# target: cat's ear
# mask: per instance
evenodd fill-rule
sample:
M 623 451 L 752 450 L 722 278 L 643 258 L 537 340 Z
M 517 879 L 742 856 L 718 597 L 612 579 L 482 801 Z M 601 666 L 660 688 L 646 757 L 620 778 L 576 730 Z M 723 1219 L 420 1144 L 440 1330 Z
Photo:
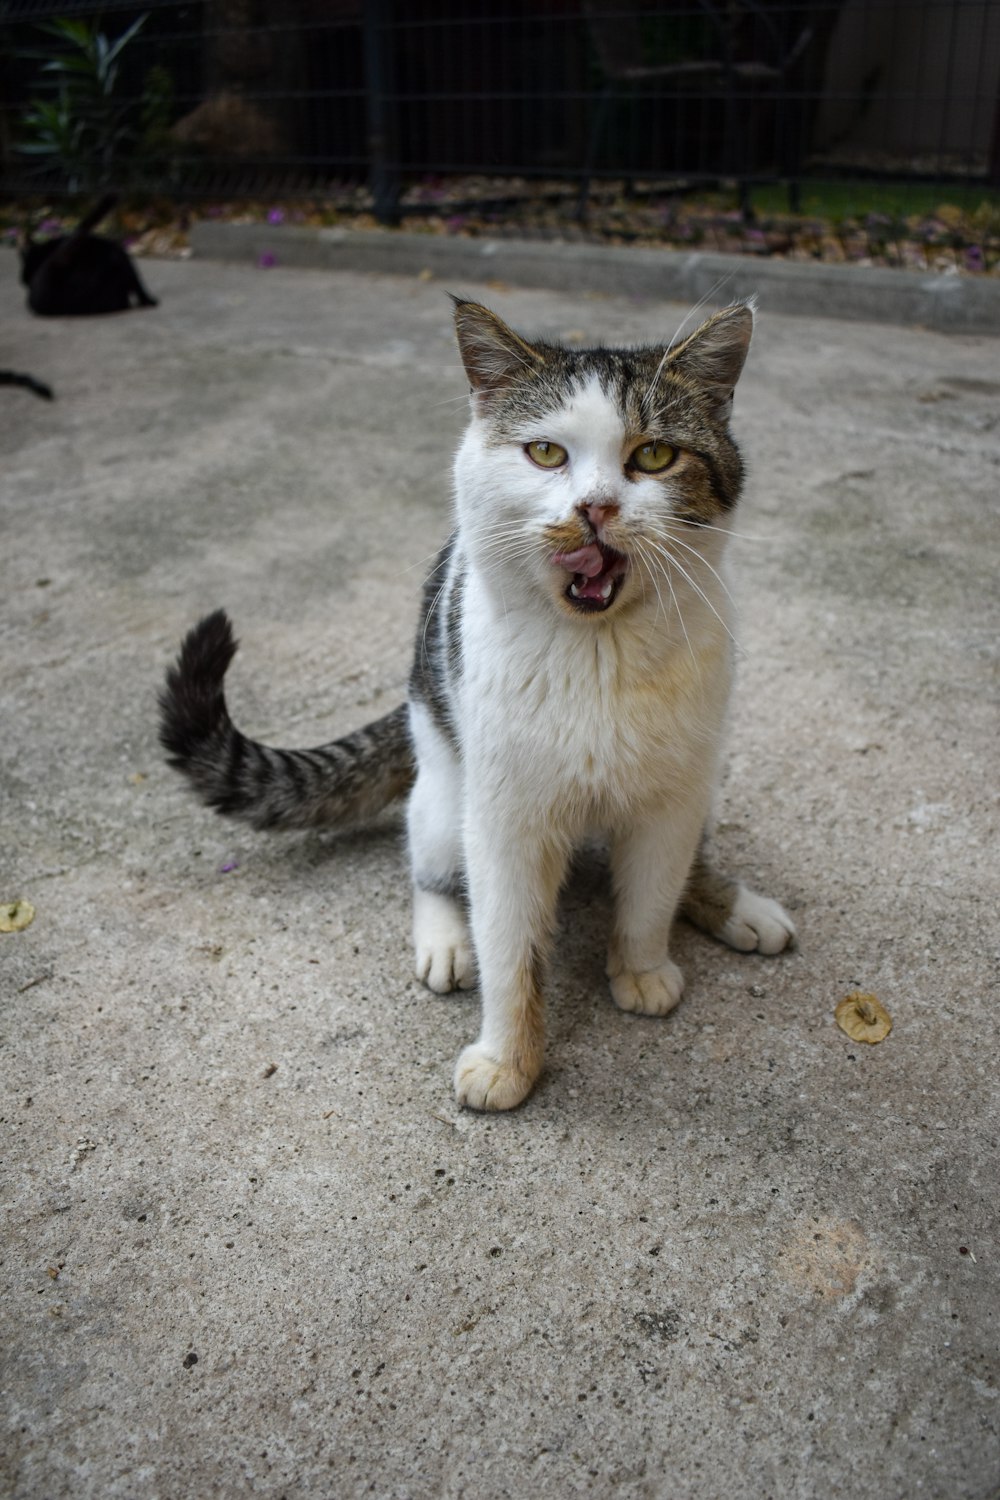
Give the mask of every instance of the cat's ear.
M 456 334 L 462 359 L 473 393 L 486 397 L 502 391 L 534 369 L 544 365 L 544 357 L 485 306 L 454 297 Z
M 732 404 L 733 391 L 743 368 L 754 328 L 754 305 L 752 301 L 732 305 L 713 315 L 685 340 L 669 352 L 669 363 L 671 368 L 708 389 L 716 399 L 718 414 L 723 420 L 728 419 Z

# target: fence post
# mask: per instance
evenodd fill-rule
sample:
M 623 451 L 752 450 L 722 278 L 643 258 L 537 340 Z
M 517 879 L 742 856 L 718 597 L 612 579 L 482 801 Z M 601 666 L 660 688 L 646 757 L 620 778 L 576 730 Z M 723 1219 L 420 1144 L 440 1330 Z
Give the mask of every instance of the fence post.
M 369 168 L 369 178 L 375 217 L 383 224 L 397 224 L 400 218 L 398 165 L 394 160 L 393 104 L 389 97 L 391 73 L 391 46 L 386 34 L 386 19 L 391 0 L 363 0 L 363 29 Z

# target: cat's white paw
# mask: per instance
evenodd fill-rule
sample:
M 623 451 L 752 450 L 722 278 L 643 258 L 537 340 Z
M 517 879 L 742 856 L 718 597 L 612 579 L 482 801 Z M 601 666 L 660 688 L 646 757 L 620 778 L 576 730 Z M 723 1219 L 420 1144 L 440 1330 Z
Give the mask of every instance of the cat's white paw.
M 448 897 L 417 889 L 414 894 L 414 930 L 415 970 L 417 977 L 433 991 L 443 993 L 475 987 L 477 975 L 474 954 L 464 915 L 456 902 Z
M 747 952 L 755 951 L 770 955 L 779 953 L 795 942 L 796 930 L 792 921 L 777 902 L 754 892 L 741 885 L 730 915 L 718 934 L 722 941 L 737 950 Z
M 478 1043 L 466 1047 L 460 1055 L 456 1065 L 454 1083 L 458 1105 L 481 1111 L 499 1111 L 513 1109 L 526 1098 L 534 1084 L 536 1078 L 495 1059 Z
M 684 987 L 683 974 L 676 964 L 668 959 L 658 969 L 640 972 L 626 970 L 609 976 L 613 999 L 620 1009 L 644 1015 L 664 1015 L 673 1010 L 682 998 Z
M 460 989 L 475 988 L 477 979 L 474 959 L 469 945 L 438 948 L 417 947 L 415 970 L 417 977 L 434 992 L 444 994 Z

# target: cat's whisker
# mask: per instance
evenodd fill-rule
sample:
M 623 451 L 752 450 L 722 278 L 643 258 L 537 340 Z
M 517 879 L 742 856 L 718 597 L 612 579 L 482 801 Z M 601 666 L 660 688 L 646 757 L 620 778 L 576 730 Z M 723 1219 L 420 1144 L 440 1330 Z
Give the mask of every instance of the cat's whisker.
M 432 618 L 444 592 L 447 584 L 447 579 L 438 589 L 426 611 L 421 634 L 421 654 L 425 659 L 427 655 L 427 637 Z
M 653 584 L 666 623 L 670 619 L 664 605 L 655 570 L 650 562 L 641 539 L 636 539 L 640 558 L 649 574 L 650 579 Z M 689 653 L 694 661 L 694 653 L 675 591 L 668 571 L 663 571 L 663 576 L 669 589 L 674 612 L 681 627 Z
M 705 566 L 719 584 L 728 599 L 735 605 L 732 595 L 724 579 L 704 555 L 676 534 L 667 532 L 663 539 L 666 545 L 675 544 L 681 547 L 686 552 Z
M 761 543 L 774 543 L 777 538 L 739 532 L 724 526 L 716 526 L 711 523 L 684 519 L 683 523 L 679 522 L 675 524 L 683 524 L 687 528 L 716 532 L 724 536 L 744 540 Z
M 403 574 L 411 572 L 418 568 L 422 568 L 426 571 L 427 565 L 435 560 L 439 556 L 440 548 L 435 548 L 435 550 L 422 556 L 409 564 L 404 565 L 401 570 Z
M 477 550 L 480 544 L 495 553 L 506 549 L 510 556 L 516 557 L 531 549 L 537 544 L 538 534 L 536 526 L 529 522 L 519 523 L 499 522 L 492 525 L 484 526 L 477 536 Z
M 704 590 L 691 575 L 679 558 L 663 545 L 651 539 L 651 543 L 662 556 L 668 567 L 675 567 L 693 590 L 704 602 L 723 628 L 734 646 L 739 646 L 730 627 Z
M 508 535 L 528 537 L 534 533 L 534 524 L 529 519 L 512 520 L 505 516 L 491 521 L 485 521 L 477 529 L 477 533 L 486 536 Z
M 664 575 L 668 586 L 676 615 L 686 642 L 687 648 L 692 661 L 696 661 L 696 656 L 688 633 L 684 616 L 675 592 L 669 568 Z
M 527 567 L 524 552 L 536 539 L 536 531 L 530 524 L 512 525 L 507 522 L 499 522 L 484 528 L 481 534 L 483 543 L 477 550 L 480 555 L 497 562 L 511 562 L 520 567 Z M 437 557 L 439 548 L 405 566 L 402 571 L 406 573 L 427 565 Z
M 469 402 L 469 396 L 467 391 L 463 391 L 460 395 L 447 397 L 431 404 L 431 409 L 437 409 L 447 406 L 455 406 Z
M 641 595 L 644 605 L 647 597 L 646 590 L 646 578 L 648 574 L 648 565 L 643 557 L 639 555 L 636 560 L 637 565 L 635 570 L 638 576 Z
M 697 660 L 694 650 L 686 625 L 683 612 L 674 585 L 669 565 L 663 571 L 663 575 L 670 593 L 673 609 L 681 628 L 692 662 Z
M 522 537 L 517 535 L 500 534 L 485 537 L 476 547 L 477 558 L 493 563 L 510 564 L 520 571 L 528 571 L 530 543 L 535 539 L 529 532 Z
M 643 601 L 646 599 L 646 591 L 645 582 L 648 577 L 656 592 L 658 600 L 658 613 L 662 611 L 665 622 L 667 617 L 663 602 L 655 576 L 642 546 L 641 540 L 635 539 L 634 544 L 638 574 Z
M 485 525 L 479 534 L 488 541 L 500 538 L 526 542 L 530 540 L 535 534 L 535 527 L 529 522 L 524 522 L 519 524 L 503 521 L 490 525 Z

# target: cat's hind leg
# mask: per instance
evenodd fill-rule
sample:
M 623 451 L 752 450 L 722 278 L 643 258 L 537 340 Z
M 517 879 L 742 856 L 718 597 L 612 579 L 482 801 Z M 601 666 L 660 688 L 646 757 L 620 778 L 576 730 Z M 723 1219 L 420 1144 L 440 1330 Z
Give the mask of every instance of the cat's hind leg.
M 783 951 L 796 942 L 796 929 L 790 917 L 776 901 L 751 890 L 741 882 L 714 869 L 704 840 L 693 861 L 681 905 L 681 913 L 692 924 L 736 950 L 774 955 Z
M 428 987 L 439 994 L 475 986 L 476 965 L 465 913 L 461 826 L 461 767 L 456 753 L 423 704 L 411 702 L 410 717 L 418 770 L 408 804 L 407 821 L 414 888 L 413 925 L 416 975 Z

